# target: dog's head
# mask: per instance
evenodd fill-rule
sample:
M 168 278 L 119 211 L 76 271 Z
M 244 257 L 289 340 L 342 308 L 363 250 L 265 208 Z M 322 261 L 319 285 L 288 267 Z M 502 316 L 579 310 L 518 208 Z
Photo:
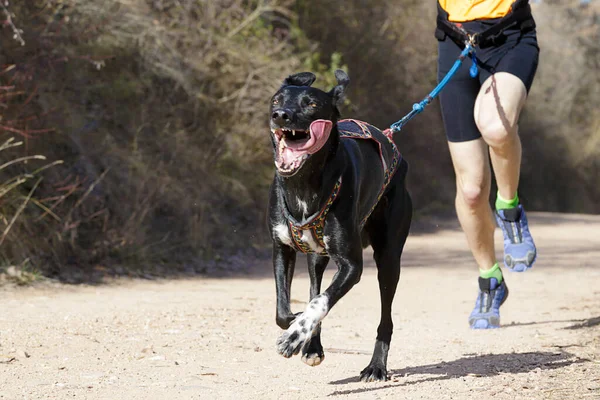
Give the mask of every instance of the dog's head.
M 284 80 L 282 86 L 272 98 L 270 108 L 270 121 L 271 133 L 274 149 L 275 166 L 279 175 L 287 177 L 294 175 L 302 168 L 308 158 L 322 149 L 328 142 L 333 128 L 339 116 L 338 105 L 341 101 L 346 87 L 349 82 L 348 74 L 338 69 L 335 73 L 338 84 L 328 92 L 311 87 L 316 78 L 313 73 L 305 72 L 291 75 Z

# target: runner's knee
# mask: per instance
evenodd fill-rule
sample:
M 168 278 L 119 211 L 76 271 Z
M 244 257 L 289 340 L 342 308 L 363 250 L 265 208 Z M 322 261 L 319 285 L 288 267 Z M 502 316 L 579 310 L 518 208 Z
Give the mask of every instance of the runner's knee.
M 492 147 L 502 147 L 514 135 L 515 129 L 508 120 L 504 119 L 499 116 L 492 116 L 479 113 L 476 117 L 476 123 L 483 138 L 488 145 Z
M 476 208 L 481 205 L 482 202 L 487 202 L 487 193 L 485 193 L 485 183 L 483 182 L 478 183 L 470 182 L 458 182 L 458 194 L 464 202 L 469 208 Z

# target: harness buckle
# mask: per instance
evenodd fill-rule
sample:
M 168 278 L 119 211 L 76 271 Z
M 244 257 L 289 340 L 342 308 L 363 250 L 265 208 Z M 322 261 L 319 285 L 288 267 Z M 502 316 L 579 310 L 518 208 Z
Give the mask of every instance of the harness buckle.
M 467 43 L 472 47 L 474 47 L 477 45 L 478 39 L 478 33 L 474 33 L 472 34 L 467 34 L 468 39 Z

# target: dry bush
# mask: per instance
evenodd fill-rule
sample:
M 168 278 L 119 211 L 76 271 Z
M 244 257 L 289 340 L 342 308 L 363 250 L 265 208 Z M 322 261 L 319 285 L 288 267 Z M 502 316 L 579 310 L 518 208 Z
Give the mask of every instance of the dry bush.
M 0 87 L 10 87 L 11 96 L 0 90 L 2 124 L 11 128 L 0 132 L 0 144 L 16 135 L 24 145 L 0 152 L 1 162 L 38 154 L 46 155 L 48 163 L 64 159 L 64 164 L 44 170 L 35 191 L 36 178 L 29 179 L 0 200 L 3 232 L 18 213 L 2 244 L 0 256 L 3 265 L 27 264 L 47 274 L 77 280 L 94 271 L 121 271 L 120 264 L 146 272 L 167 267 L 203 272 L 217 260 L 241 250 L 260 248 L 266 241 L 264 218 L 265 199 L 273 168 L 267 126 L 267 101 L 287 74 L 306 69 L 318 72 L 321 88 L 332 85 L 332 69 L 342 66 L 351 72 L 350 103 L 342 113 L 385 127 L 404 115 L 436 85 L 435 3 L 412 0 L 350 0 L 345 2 L 301 0 L 38 0 L 11 3 L 1 28 Z M 598 131 L 599 61 L 597 12 L 572 2 L 546 1 L 535 8 L 542 53 L 540 68 L 522 122 L 525 156 L 521 192 L 533 209 L 598 212 L 600 193 L 597 184 L 600 135 Z M 418 213 L 452 209 L 455 188 L 438 107 L 436 103 L 405 127 L 396 139 L 411 165 L 410 184 Z M 31 162 L 0 170 L 0 185 L 18 176 L 28 176 L 44 165 Z
M 190 271 L 203 271 L 214 261 L 240 249 L 246 251 L 263 244 L 265 196 L 273 170 L 266 121 L 267 101 L 286 75 L 301 68 L 303 61 L 308 60 L 309 44 L 295 27 L 286 1 L 232 1 L 52 0 L 19 4 L 14 10 L 23 26 L 25 47 L 15 45 L 0 56 L 0 64 L 11 62 L 33 79 L 23 84 L 37 93 L 31 107 L 44 116 L 44 125 L 56 129 L 54 133 L 29 140 L 27 152 L 43 151 L 49 160 L 64 159 L 64 166 L 52 169 L 38 190 L 41 204 L 51 210 L 58 220 L 52 220 L 42 211 L 28 206 L 28 218 L 21 219 L 23 231 L 37 230 L 23 254 L 47 274 L 59 276 L 68 271 L 68 278 L 77 280 L 95 270 L 120 270 L 119 264 L 149 272 L 160 266 L 180 267 Z M 14 247 L 22 238 L 15 232 L 9 245 Z
M 43 211 L 48 211 L 46 207 L 34 196 L 35 192 L 42 180 L 43 171 L 50 167 L 60 163 L 39 164 L 47 158 L 41 155 L 37 155 L 5 157 L 4 155 L 12 150 L 23 145 L 23 141 L 15 141 L 14 137 L 8 137 L 0 145 L 0 247 L 4 250 L 0 255 L 0 272 L 11 267 L 15 259 L 20 261 L 20 266 L 25 269 L 30 269 L 28 256 L 29 248 L 36 243 L 35 232 L 28 229 L 31 225 L 22 223 L 20 219 L 25 209 L 29 206 L 37 207 Z M 14 121 L 2 121 L 0 131 L 9 132 L 13 131 Z M 0 106 L 5 110 L 10 109 L 9 104 L 0 101 Z M 5 112 L 0 114 L 0 118 L 6 116 Z M 29 134 L 29 131 L 20 131 L 24 134 Z M 32 164 L 37 164 L 37 167 L 32 167 Z M 13 240 L 17 236 L 19 240 Z
M 30 222 L 29 213 L 25 210 L 32 207 L 45 214 L 55 216 L 36 196 L 36 190 L 42 181 L 45 170 L 52 166 L 60 164 L 60 161 L 45 163 L 45 156 L 27 151 L 27 146 L 36 136 L 52 132 L 52 129 L 40 128 L 43 115 L 37 113 L 34 103 L 37 87 L 31 89 L 27 83 L 32 75 L 28 69 L 31 65 L 21 65 L 5 60 L 0 66 L 0 250 L 0 273 L 6 270 L 15 269 L 14 263 L 18 263 L 22 272 L 32 270 L 29 257 L 30 249 L 38 243 L 43 242 L 43 238 L 37 237 L 34 227 Z M 24 32 L 14 21 L 14 15 L 7 0 L 0 3 L 0 14 L 3 18 L 6 33 L 5 49 L 10 49 L 11 45 L 19 49 L 25 46 Z M 20 277 L 25 276 L 19 272 Z

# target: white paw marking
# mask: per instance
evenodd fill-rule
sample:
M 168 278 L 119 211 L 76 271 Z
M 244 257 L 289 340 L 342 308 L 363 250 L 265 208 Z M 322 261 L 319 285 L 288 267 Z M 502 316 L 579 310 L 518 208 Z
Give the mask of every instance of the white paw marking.
M 302 236 L 301 240 L 306 243 L 307 243 L 310 248 L 317 253 L 320 253 L 324 251 L 323 247 L 318 244 L 315 239 L 313 235 L 311 230 L 303 230 L 302 232 Z
M 275 233 L 281 242 L 289 246 L 293 246 L 288 226 L 284 224 L 279 224 L 274 227 L 274 229 Z
M 313 334 L 319 323 L 328 314 L 328 298 L 324 293 L 314 298 L 307 306 L 306 311 L 299 315 L 288 329 L 281 335 L 277 341 L 277 349 L 279 353 L 285 357 L 290 357 L 298 353 L 307 342 L 311 339 Z M 314 365 L 318 365 L 316 362 Z
M 307 306 L 304 313 L 301 314 L 297 320 L 303 318 L 311 322 L 315 326 L 327 315 L 328 311 L 328 304 L 329 300 L 327 294 L 321 294 L 312 299 Z

